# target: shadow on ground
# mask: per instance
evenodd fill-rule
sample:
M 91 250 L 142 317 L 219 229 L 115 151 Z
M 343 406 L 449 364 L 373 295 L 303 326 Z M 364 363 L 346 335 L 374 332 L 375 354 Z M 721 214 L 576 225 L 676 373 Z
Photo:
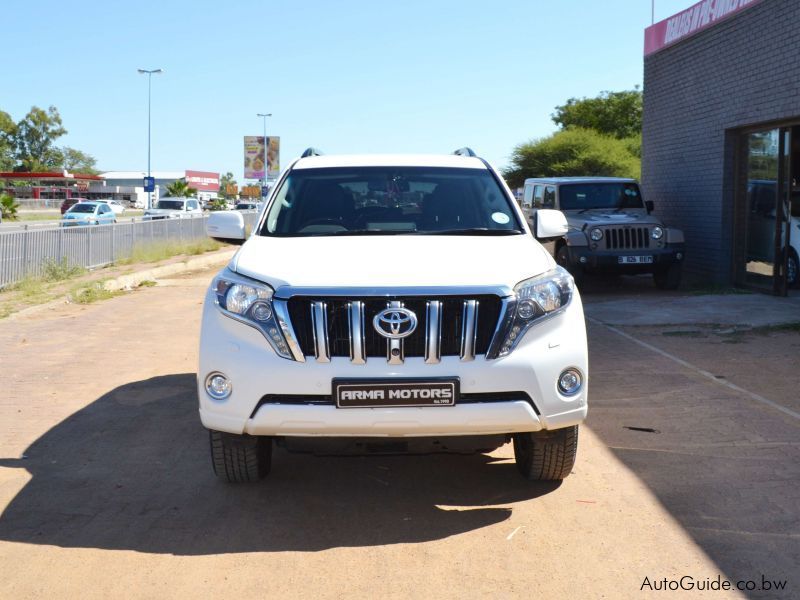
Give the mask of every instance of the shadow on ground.
M 232 487 L 218 481 L 212 473 L 206 434 L 197 417 L 194 374 L 182 374 L 154 378 L 119 387 L 53 428 L 27 449 L 24 459 L 0 459 L 0 466 L 26 468 L 33 476 L 0 517 L 0 540 L 30 543 L 190 555 L 263 551 L 304 551 L 341 547 L 432 541 L 508 520 L 512 509 L 492 506 L 531 499 L 557 489 L 553 484 L 532 484 L 520 478 L 512 461 L 501 461 L 485 455 L 318 458 L 275 450 L 272 474 L 262 483 Z

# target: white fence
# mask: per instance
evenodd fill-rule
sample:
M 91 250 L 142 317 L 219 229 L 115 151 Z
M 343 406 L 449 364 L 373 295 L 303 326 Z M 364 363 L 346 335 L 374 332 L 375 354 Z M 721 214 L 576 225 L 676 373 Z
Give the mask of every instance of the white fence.
M 46 229 L 17 230 L 0 233 L 0 288 L 21 280 L 28 276 L 37 276 L 43 273 L 46 264 L 66 261 L 69 265 L 90 268 L 104 266 L 131 255 L 135 248 L 166 242 L 177 242 L 197 240 L 206 237 L 205 227 L 207 215 L 202 216 L 144 221 L 136 221 L 105 225 L 65 227 Z M 257 218 L 256 211 L 243 212 L 246 225 L 252 228 Z

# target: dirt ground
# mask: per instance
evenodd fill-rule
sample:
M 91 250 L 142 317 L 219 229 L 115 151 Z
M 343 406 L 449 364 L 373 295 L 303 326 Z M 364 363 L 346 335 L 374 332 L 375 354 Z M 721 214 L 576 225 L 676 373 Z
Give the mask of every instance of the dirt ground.
M 530 484 L 517 475 L 508 445 L 489 455 L 459 456 L 316 458 L 276 451 L 271 476 L 261 484 L 232 487 L 216 481 L 211 470 L 207 439 L 197 415 L 194 387 L 200 304 L 212 272 L 201 272 L 89 306 L 67 305 L 0 324 L 4 374 L 10 378 L 0 402 L 0 598 L 221 597 L 549 598 L 553 597 L 620 598 L 661 597 L 653 582 L 691 577 L 695 581 L 789 579 L 786 592 L 746 593 L 756 597 L 798 597 L 800 553 L 800 420 L 753 399 L 747 390 L 797 410 L 797 381 L 767 375 L 776 363 L 796 356 L 798 333 L 783 332 L 729 342 L 718 334 L 665 335 L 657 329 L 623 331 L 687 362 L 689 367 L 598 324 L 590 325 L 591 403 L 589 422 L 582 428 L 576 470 L 562 485 Z M 704 369 L 737 382 L 739 392 L 697 372 Z M 692 592 L 689 597 L 737 598 L 738 592 Z

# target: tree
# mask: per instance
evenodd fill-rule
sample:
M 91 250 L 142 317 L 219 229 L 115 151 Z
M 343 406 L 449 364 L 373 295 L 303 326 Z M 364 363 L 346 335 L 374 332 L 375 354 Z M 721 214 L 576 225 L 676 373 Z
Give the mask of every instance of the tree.
M 57 109 L 53 105 L 46 110 L 33 106 L 27 115 L 18 123 L 15 137 L 16 143 L 16 156 L 18 163 L 17 170 L 26 172 L 51 169 L 59 166 L 59 151 L 54 145 L 55 140 L 67 133 Z
M 192 197 L 197 194 L 197 190 L 189 186 L 185 180 L 179 179 L 166 186 L 166 189 L 169 196 L 174 197 Z
M 642 120 L 642 93 L 637 86 L 632 90 L 617 92 L 603 91 L 595 98 L 570 98 L 564 105 L 555 107 L 556 112 L 551 116 L 552 120 L 564 130 L 575 128 L 591 129 L 607 135 L 621 139 L 634 137 L 641 134 Z
M 0 171 L 8 171 L 12 170 L 15 164 L 16 134 L 17 126 L 9 114 L 0 110 Z
M 220 181 L 220 189 L 218 195 L 226 199 L 233 196 L 233 195 L 227 193 L 227 186 L 232 185 L 237 185 L 237 181 L 236 181 L 232 172 L 228 172 L 221 176 Z
M 2 214 L 2 218 L 13 221 L 18 219 L 17 212 L 20 204 L 11 196 L 4 193 L 0 193 L 0 213 Z
M 88 154 L 70 147 L 64 147 L 57 150 L 59 165 L 68 171 L 86 174 L 97 174 L 95 167 L 96 163 L 96 159 Z
M 521 144 L 514 148 L 511 158 L 511 166 L 504 171 L 504 175 L 510 187 L 522 187 L 525 179 L 531 177 L 578 176 L 609 176 L 638 178 L 640 173 L 640 160 L 631 150 L 629 140 L 620 140 L 590 129 L 570 128 L 547 137 Z

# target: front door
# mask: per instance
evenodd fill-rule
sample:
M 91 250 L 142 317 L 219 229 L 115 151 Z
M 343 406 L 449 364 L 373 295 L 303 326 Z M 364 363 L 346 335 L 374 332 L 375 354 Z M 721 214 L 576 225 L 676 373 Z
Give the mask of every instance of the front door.
M 785 127 L 747 133 L 742 136 L 745 164 L 743 180 L 740 185 L 740 196 L 744 201 L 738 212 L 740 217 L 737 229 L 737 267 L 736 279 L 738 284 L 785 296 L 787 292 L 787 265 L 789 242 L 789 220 L 792 186 L 792 151 L 792 128 Z

